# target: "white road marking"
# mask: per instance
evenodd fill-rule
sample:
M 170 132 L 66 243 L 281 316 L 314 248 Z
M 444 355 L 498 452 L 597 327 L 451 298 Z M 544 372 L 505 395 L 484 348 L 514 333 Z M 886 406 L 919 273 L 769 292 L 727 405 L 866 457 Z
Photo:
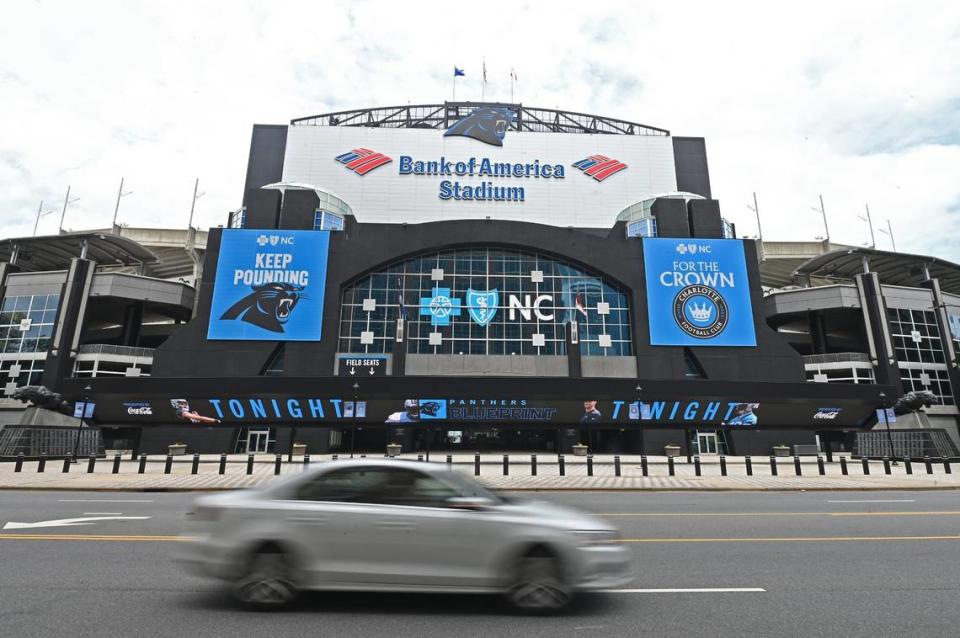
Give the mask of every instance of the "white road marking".
M 150 503 L 155 502 L 152 500 L 140 500 L 130 499 L 126 500 L 110 499 L 58 499 L 58 502 L 100 503 Z
M 101 517 L 75 518 L 60 519 L 41 521 L 35 523 L 7 522 L 2 529 L 30 529 L 37 528 L 87 525 L 104 520 L 140 520 L 149 519 L 149 516 L 105 516 Z
M 83 515 L 86 516 L 122 516 L 122 512 L 84 512 Z
M 762 588 L 665 588 L 663 589 L 612 589 L 600 590 L 605 593 L 750 593 L 767 592 Z
M 910 503 L 915 502 L 915 499 L 872 499 L 868 500 L 828 500 L 827 503 Z

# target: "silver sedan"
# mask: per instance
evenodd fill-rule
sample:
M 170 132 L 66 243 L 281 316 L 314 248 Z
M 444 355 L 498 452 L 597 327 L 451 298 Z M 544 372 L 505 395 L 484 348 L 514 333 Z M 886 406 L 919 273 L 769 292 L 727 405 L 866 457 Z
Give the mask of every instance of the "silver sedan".
M 197 525 L 184 547 L 184 561 L 200 573 L 230 582 L 236 598 L 249 606 L 261 608 L 278 607 L 291 602 L 301 590 L 404 591 L 413 592 L 501 592 L 517 608 L 532 612 L 551 612 L 565 607 L 577 591 L 613 588 L 629 582 L 629 553 L 619 541 L 619 532 L 605 521 L 578 511 L 545 503 L 499 495 L 441 464 L 387 460 L 326 462 L 300 475 L 257 489 L 199 497 L 191 514 Z

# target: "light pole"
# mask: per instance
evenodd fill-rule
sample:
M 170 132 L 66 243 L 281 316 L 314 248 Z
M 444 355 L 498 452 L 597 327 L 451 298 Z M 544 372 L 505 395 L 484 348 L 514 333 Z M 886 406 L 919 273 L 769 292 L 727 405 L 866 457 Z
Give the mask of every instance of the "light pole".
M 195 186 L 191 205 L 189 221 L 188 222 L 188 228 L 192 228 L 193 219 L 194 217 L 195 205 L 198 199 L 205 195 L 205 192 L 198 192 L 199 178 L 196 178 L 195 182 Z
M 824 207 L 822 195 L 820 195 L 819 198 L 820 204 L 819 208 L 815 207 L 811 207 L 811 210 L 821 213 L 823 219 L 825 230 L 825 240 L 829 246 L 830 241 L 830 237 L 828 225 Z
M 72 462 L 77 463 L 77 458 L 82 428 L 84 424 L 84 415 L 87 409 L 87 405 L 89 404 L 89 394 L 92 390 L 91 386 L 87 385 L 84 389 L 83 407 L 78 416 L 78 425 L 73 454 Z
M 641 398 L 642 388 L 638 383 L 635 388 L 636 397 L 637 403 L 638 416 L 638 420 L 642 420 L 642 407 Z M 641 438 L 641 454 L 644 454 L 643 445 Z
M 112 224 L 112 229 L 116 228 L 119 207 L 121 198 L 125 196 L 129 195 L 133 193 L 132 191 L 124 192 L 123 189 L 124 182 L 124 178 L 122 176 L 118 192 Z
M 759 257 L 762 262 L 765 258 L 762 231 L 757 200 L 755 191 L 753 194 L 753 205 L 747 205 L 747 208 L 751 210 L 755 213 L 758 227 L 759 251 Z
M 883 417 L 886 428 L 889 451 L 889 456 L 892 460 L 895 458 L 889 419 L 886 411 L 887 409 L 886 393 L 881 391 L 879 395 Z
M 81 198 L 77 197 L 71 199 L 70 196 L 71 186 L 68 185 L 68 187 L 65 198 L 58 232 L 61 233 L 63 232 L 63 228 L 65 217 L 66 212 L 69 204 L 79 200 Z
M 891 224 L 889 219 L 887 219 L 887 229 L 879 228 L 878 231 L 884 234 L 888 235 L 891 241 L 893 252 L 897 252 L 893 233 Z
M 38 208 L 35 224 L 33 231 L 33 236 L 36 236 L 39 222 L 41 217 L 55 212 L 54 208 L 43 212 L 43 202 L 42 199 Z
M 358 394 L 360 386 L 358 382 L 354 382 L 352 387 L 353 393 L 353 408 L 351 423 L 350 452 L 350 457 L 354 458 L 354 439 L 356 427 L 356 418 Z
M 865 204 L 866 216 L 858 215 L 858 218 L 862 220 L 867 222 L 869 227 L 871 240 L 870 241 L 870 248 L 875 250 L 876 246 L 873 224 L 872 226 L 872 220 L 869 209 L 869 206 Z

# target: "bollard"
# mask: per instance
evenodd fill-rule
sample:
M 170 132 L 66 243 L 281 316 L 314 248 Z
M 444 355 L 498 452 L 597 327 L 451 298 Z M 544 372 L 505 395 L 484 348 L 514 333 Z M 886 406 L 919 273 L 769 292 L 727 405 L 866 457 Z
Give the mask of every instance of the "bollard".
M 799 456 L 795 455 L 794 458 L 794 464 L 795 472 L 796 476 L 802 476 L 802 470 Z
M 480 474 L 480 455 L 479 453 L 475 453 L 474 464 L 475 476 L 479 476 Z
M 418 454 L 417 459 L 418 462 L 423 462 L 424 459 L 423 454 Z
M 274 474 L 279 475 L 281 471 L 282 456 L 278 454 L 275 455 L 275 459 Z
M 22 471 L 23 461 L 23 453 L 21 452 L 22 453 L 18 453 L 15 465 L 15 472 L 20 472 Z
M 199 467 L 199 454 L 195 453 L 193 456 L 191 470 L 191 474 L 197 474 Z
M 641 466 L 642 474 L 644 477 L 648 476 L 648 460 L 646 455 L 641 455 Z
M 334 461 L 338 460 L 338 454 L 334 453 L 331 458 L 332 461 Z
M 137 460 L 137 451 L 135 450 L 131 450 L 131 455 L 130 460 L 133 461 Z
M 829 445 L 828 443 L 827 445 L 826 454 L 827 458 L 827 462 L 832 463 L 833 461 L 833 455 L 832 450 Z
M 943 460 L 944 470 L 945 474 L 951 474 L 952 472 L 950 465 L 950 458 L 948 457 L 944 457 Z
M 727 470 L 726 459 L 724 455 L 720 455 L 719 460 L 721 476 L 727 476 Z
M 752 460 L 750 456 L 746 454 L 745 459 L 745 468 L 747 476 L 753 476 L 752 464 Z
M 448 467 L 452 466 L 452 456 L 451 454 L 447 454 L 446 457 L 446 463 Z
M 884 457 L 883 460 L 884 473 L 887 475 L 891 474 L 890 460 L 888 457 Z
M 621 477 L 621 460 L 619 455 L 614 455 L 614 468 L 616 477 Z
M 817 459 L 818 468 L 818 472 L 820 476 L 825 476 L 825 466 L 823 457 L 818 454 Z
M 310 462 L 310 454 L 306 453 L 303 458 L 303 471 L 305 471 L 308 469 Z
M 697 477 L 701 476 L 701 460 L 699 455 L 694 456 L 695 474 Z
M 71 459 L 68 455 L 64 457 L 64 462 L 62 472 L 65 473 L 69 473 L 71 463 Z
M 912 465 L 912 461 L 909 457 L 903 458 L 906 475 L 912 475 L 913 473 Z
M 675 476 L 674 457 L 670 456 L 669 456 L 667 460 L 668 460 L 668 472 L 670 476 Z
M 253 472 L 254 458 L 254 454 L 248 454 L 246 470 L 247 475 L 251 475 Z
M 588 453 L 587 458 L 587 475 L 593 477 L 593 455 Z
M 121 455 L 118 453 L 116 453 L 114 459 L 112 471 L 113 474 L 118 474 L 120 469 Z
M 776 457 L 771 455 L 769 458 L 770 463 L 771 475 L 774 476 L 778 476 L 778 468 L 776 460 Z
M 218 471 L 219 474 L 221 475 L 225 474 L 227 458 L 226 454 L 222 453 L 220 456 Z
M 842 475 L 847 476 L 848 474 L 848 470 L 846 457 L 842 456 L 840 456 L 840 460 L 841 472 Z
M 865 476 L 870 474 L 869 461 L 869 459 L 865 457 L 862 457 L 861 460 L 863 471 L 863 473 Z
M 504 454 L 503 457 L 503 475 L 505 476 L 509 475 L 509 458 L 508 454 Z
M 164 470 L 164 474 L 169 474 L 171 473 L 172 465 L 173 460 L 171 455 L 168 454 L 166 458 Z
M 924 460 L 926 472 L 928 475 L 933 473 L 933 470 L 930 457 L 928 456 L 924 456 Z
M 39 458 L 38 467 L 37 471 L 40 473 L 44 472 L 47 459 L 46 453 L 42 453 Z
M 88 458 L 88 462 L 87 473 L 93 473 L 96 461 L 96 454 L 91 453 Z
M 138 474 L 144 474 L 146 465 L 147 457 L 145 454 L 141 454 L 139 460 Z
M 537 474 L 537 459 L 536 454 L 531 454 L 531 476 L 536 476 Z
M 565 458 L 561 453 L 558 457 L 559 476 L 565 476 Z
M 692 463 L 692 450 L 688 448 L 686 454 L 686 462 L 688 465 Z

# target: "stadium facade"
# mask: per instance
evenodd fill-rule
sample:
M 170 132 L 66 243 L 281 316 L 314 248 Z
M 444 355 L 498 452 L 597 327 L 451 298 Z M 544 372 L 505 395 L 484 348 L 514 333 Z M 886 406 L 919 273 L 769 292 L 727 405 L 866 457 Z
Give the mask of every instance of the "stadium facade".
M 254 127 L 242 205 L 209 233 L 121 228 L 48 237 L 8 239 L 0 243 L 0 373 L 6 377 L 5 394 L 35 383 L 96 406 L 93 417 L 109 446 L 157 453 L 180 441 L 196 452 L 285 451 L 297 440 L 313 451 L 381 450 L 390 441 L 408 449 L 566 451 L 581 441 L 599 452 L 660 453 L 671 442 L 692 453 L 767 454 L 775 444 L 819 445 L 821 449 L 848 449 L 904 391 L 929 390 L 932 407 L 897 418 L 897 434 L 925 430 L 946 447 L 956 444 L 960 306 L 960 266 L 934 258 L 820 243 L 764 243 L 739 238 L 712 196 L 704 141 L 633 122 L 513 104 L 448 103 L 340 112 Z M 8 423 L 15 423 L 15 402 L 4 400 Z

